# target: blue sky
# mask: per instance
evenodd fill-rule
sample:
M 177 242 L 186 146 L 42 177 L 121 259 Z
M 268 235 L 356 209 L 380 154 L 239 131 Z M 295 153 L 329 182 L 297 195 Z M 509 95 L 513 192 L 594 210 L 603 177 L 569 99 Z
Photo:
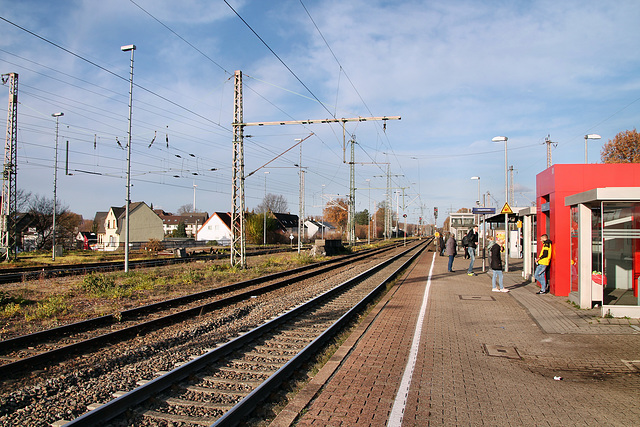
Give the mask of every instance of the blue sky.
M 434 1 L 332 0 L 228 1 L 276 55 L 238 17 L 224 1 L 112 0 L 114 1 L 0 1 L 0 73 L 19 73 L 18 188 L 52 198 L 55 120 L 50 114 L 60 112 L 58 199 L 85 218 L 126 202 L 126 152 L 115 143 L 127 141 L 129 53 L 119 51 L 121 46 L 135 43 L 131 198 L 171 211 L 192 202 L 196 185 L 196 208 L 210 212 L 231 210 L 233 74 L 236 69 L 244 73 L 244 121 L 248 122 L 401 115 L 402 121 L 349 123 L 346 130 L 356 136 L 357 211 L 384 200 L 386 163 L 390 164 L 394 188 L 405 188 L 405 211 L 414 223 L 423 209 L 425 220 L 433 222 L 433 206 L 439 207 L 439 225 L 449 211 L 474 205 L 479 188 L 471 176 L 480 176 L 480 192 L 489 194 L 493 206 L 504 204 L 504 145 L 490 142 L 495 135 L 508 136 L 508 163 L 514 167 L 515 206 L 529 205 L 535 198 L 535 175 L 546 168 L 546 135 L 559 144 L 552 149 L 552 163 L 584 163 L 584 134 L 599 133 L 603 140 L 589 142 L 589 162 L 599 161 L 601 146 L 621 131 L 637 128 L 640 111 L 640 1 Z M 349 167 L 343 163 L 341 126 L 321 125 L 246 127 L 245 168 L 247 174 L 292 147 L 296 139 L 315 134 L 303 143 L 306 213 L 319 215 L 323 197 L 344 197 L 349 191 Z M 267 192 L 285 195 L 291 212 L 298 213 L 297 147 L 268 165 Z M 264 196 L 265 176 L 263 169 L 246 179 L 246 206 L 252 210 Z M 0 87 L 1 128 L 6 133 L 7 85 Z M 66 140 L 71 176 L 65 176 Z

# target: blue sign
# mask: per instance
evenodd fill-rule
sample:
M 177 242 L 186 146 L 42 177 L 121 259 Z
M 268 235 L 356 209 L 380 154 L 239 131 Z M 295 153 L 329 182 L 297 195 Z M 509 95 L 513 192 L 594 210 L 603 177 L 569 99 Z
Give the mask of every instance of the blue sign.
M 488 208 L 482 207 L 478 207 L 476 208 L 472 208 L 472 213 L 475 214 L 495 214 L 495 208 Z

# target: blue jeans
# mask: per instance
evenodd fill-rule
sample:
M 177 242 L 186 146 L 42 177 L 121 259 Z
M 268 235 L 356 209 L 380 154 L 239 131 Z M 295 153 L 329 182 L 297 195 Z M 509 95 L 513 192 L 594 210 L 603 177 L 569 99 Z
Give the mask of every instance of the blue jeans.
M 535 270 L 534 274 L 534 278 L 540 282 L 541 286 L 541 292 L 546 292 L 546 272 L 547 266 L 545 265 L 538 264 L 538 265 Z
M 449 255 L 448 267 L 448 271 L 452 271 L 453 262 L 455 255 Z
M 469 247 L 468 246 L 467 250 L 470 257 L 470 263 L 468 269 L 468 273 L 472 273 L 475 259 L 475 248 Z
M 501 270 L 491 270 L 493 271 L 492 282 L 492 289 L 496 289 L 496 277 L 498 280 L 500 289 L 504 289 L 503 282 L 503 271 Z

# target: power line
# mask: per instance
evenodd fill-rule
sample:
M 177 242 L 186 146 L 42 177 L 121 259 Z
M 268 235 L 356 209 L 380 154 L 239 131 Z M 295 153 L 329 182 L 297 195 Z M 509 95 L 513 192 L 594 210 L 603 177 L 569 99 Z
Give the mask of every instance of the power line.
M 282 64 L 314 98 L 332 117 L 336 118 L 333 113 L 329 110 L 325 104 L 318 99 L 318 98 L 307 86 L 293 71 L 277 54 L 247 22 L 240 15 L 226 0 L 224 1 L 227 5 L 238 17 L 254 34 L 267 48 Z

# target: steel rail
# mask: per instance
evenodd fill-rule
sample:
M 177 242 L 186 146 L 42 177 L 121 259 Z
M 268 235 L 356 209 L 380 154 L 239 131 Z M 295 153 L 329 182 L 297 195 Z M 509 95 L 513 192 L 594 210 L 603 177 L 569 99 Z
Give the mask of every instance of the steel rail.
M 412 247 L 393 257 L 348 280 L 315 298 L 252 330 L 192 360 L 161 376 L 154 379 L 119 397 L 96 408 L 69 422 L 64 426 L 91 426 L 105 424 L 133 407 L 159 394 L 198 371 L 228 355 L 268 332 L 298 316 L 311 307 L 336 296 L 390 264 L 412 250 L 418 249 L 412 257 L 384 280 L 372 291 L 345 314 L 331 327 L 308 345 L 304 350 L 275 372 L 265 383 L 254 390 L 216 422 L 216 426 L 234 425 L 268 395 L 307 358 L 311 355 L 329 339 L 359 310 L 366 306 L 392 279 L 428 245 L 422 245 L 422 247 Z
M 121 312 L 122 319 L 132 319 L 139 315 L 177 306 L 200 299 L 206 298 L 252 286 L 264 282 L 298 274 L 298 276 L 287 278 L 267 286 L 224 298 L 144 322 L 70 344 L 6 364 L 0 365 L 0 376 L 18 372 L 58 361 L 62 358 L 88 351 L 90 349 L 120 341 L 147 331 L 178 322 L 184 319 L 200 315 L 252 297 L 266 293 L 293 283 L 301 281 L 323 272 L 349 264 L 392 248 L 391 246 L 343 259 L 329 260 L 233 284 L 128 310 Z M 45 341 L 52 338 L 85 331 L 91 328 L 104 327 L 118 322 L 112 314 L 23 336 L 0 342 L 4 350 Z M 305 272 L 320 266 L 324 268 L 318 271 Z

